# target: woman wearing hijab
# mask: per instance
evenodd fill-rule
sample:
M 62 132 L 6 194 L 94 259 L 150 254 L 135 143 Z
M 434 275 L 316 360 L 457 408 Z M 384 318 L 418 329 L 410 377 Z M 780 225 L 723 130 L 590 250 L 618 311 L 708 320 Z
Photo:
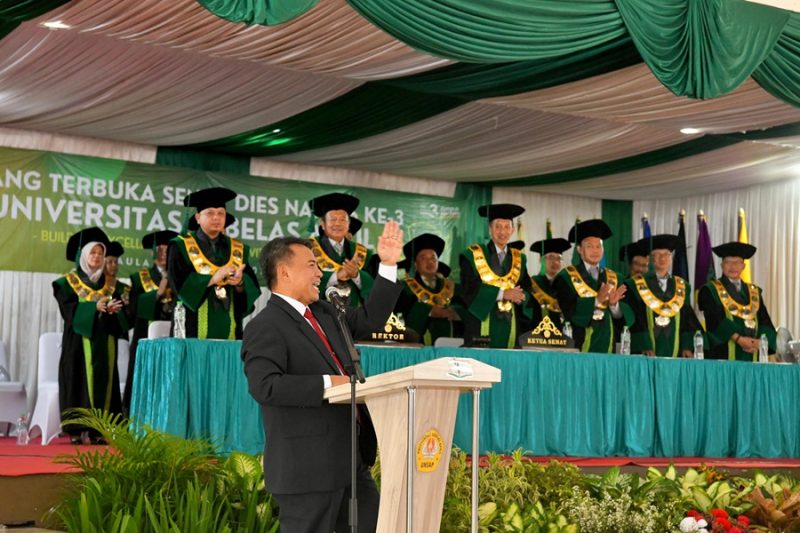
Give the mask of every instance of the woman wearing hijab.
M 107 236 L 98 228 L 92 227 L 82 230 L 70 237 L 67 246 L 67 259 L 75 262 L 76 268 L 53 282 L 54 295 L 58 303 L 64 324 L 59 372 L 59 393 L 62 421 L 69 417 L 62 414 L 64 410 L 77 407 L 101 409 L 113 413 L 121 413 L 121 402 L 117 366 L 117 338 L 127 332 L 128 326 L 125 314 L 121 312 L 123 305 L 115 280 L 108 278 L 104 275 L 105 254 L 109 243 Z M 67 424 L 63 430 L 71 435 L 73 443 L 89 443 L 90 434 L 82 428 Z M 95 443 L 97 436 L 91 436 Z

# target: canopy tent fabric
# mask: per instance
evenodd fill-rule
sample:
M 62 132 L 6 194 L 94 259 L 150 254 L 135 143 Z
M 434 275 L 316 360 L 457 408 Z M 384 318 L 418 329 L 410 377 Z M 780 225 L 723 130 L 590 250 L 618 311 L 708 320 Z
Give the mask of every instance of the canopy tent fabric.
M 650 185 L 671 181 L 676 170 L 703 169 L 682 182 L 679 194 L 703 193 L 732 169 L 748 169 L 751 181 L 786 179 L 797 144 L 795 135 L 763 136 L 755 148 L 747 137 L 712 137 L 800 124 L 800 46 L 800 15 L 739 0 L 643 2 L 520 0 L 409 0 L 401 5 L 387 0 L 244 2 L 233 0 L 118 3 L 110 0 L 53 1 L 25 10 L 0 0 L 0 19 L 12 30 L 0 43 L 3 97 L 0 101 L 0 125 L 20 130 L 150 146 L 163 153 L 205 154 L 204 161 L 228 157 L 252 159 L 250 167 L 279 162 L 441 181 L 484 183 L 617 199 L 642 198 Z M 48 30 L 42 24 L 56 21 L 69 28 Z M 682 127 L 695 127 L 699 133 L 682 135 Z M 650 191 L 664 195 L 666 186 Z

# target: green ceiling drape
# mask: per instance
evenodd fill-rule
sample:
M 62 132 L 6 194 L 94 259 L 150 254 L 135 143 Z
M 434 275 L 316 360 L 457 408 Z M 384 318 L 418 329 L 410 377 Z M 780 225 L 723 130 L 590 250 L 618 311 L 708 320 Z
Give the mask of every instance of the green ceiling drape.
M 619 11 L 643 59 L 659 81 L 676 95 L 704 99 L 717 97 L 732 91 L 745 81 L 771 52 L 789 17 L 790 12 L 742 0 L 616 0 Z
M 249 24 L 270 25 L 277 25 L 288 21 L 304 13 L 314 7 L 320 0 L 197 0 L 201 5 L 216 16 L 232 22 Z
M 509 63 L 485 64 L 461 63 L 416 75 L 379 82 L 419 92 L 438 94 L 468 99 L 478 99 L 511 95 L 550 87 L 598 75 L 641 63 L 641 57 L 629 36 L 620 36 L 597 47 L 553 58 Z
M 550 58 L 596 47 L 625 34 L 623 23 L 614 2 L 604 0 L 348 0 L 349 4 L 366 18 L 391 35 L 412 47 L 432 55 L 471 63 L 495 63 Z
M 753 77 L 762 88 L 777 98 L 794 106 L 800 107 L 800 15 L 792 13 L 786 25 L 773 50 L 753 73 Z

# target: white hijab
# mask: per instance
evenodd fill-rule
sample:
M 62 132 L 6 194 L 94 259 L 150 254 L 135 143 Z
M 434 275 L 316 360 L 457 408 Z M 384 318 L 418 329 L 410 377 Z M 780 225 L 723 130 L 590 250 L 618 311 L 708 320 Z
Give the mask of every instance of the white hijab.
M 92 241 L 87 244 L 82 248 L 79 263 L 81 269 L 89 278 L 93 282 L 97 282 L 104 271 L 104 262 L 101 262 L 100 267 L 92 272 L 88 264 L 88 258 L 94 246 L 99 245 L 103 248 L 105 254 L 106 246 L 100 242 Z

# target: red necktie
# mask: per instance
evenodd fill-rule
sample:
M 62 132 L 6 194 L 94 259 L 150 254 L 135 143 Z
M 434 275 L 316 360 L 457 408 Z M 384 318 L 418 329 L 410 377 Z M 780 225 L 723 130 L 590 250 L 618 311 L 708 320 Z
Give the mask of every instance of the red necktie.
M 327 337 L 309 308 L 307 307 L 305 311 L 304 316 L 309 322 L 328 350 L 336 365 L 340 373 L 345 376 L 349 375 L 345 369 L 339 358 L 335 353 L 332 348 Z

